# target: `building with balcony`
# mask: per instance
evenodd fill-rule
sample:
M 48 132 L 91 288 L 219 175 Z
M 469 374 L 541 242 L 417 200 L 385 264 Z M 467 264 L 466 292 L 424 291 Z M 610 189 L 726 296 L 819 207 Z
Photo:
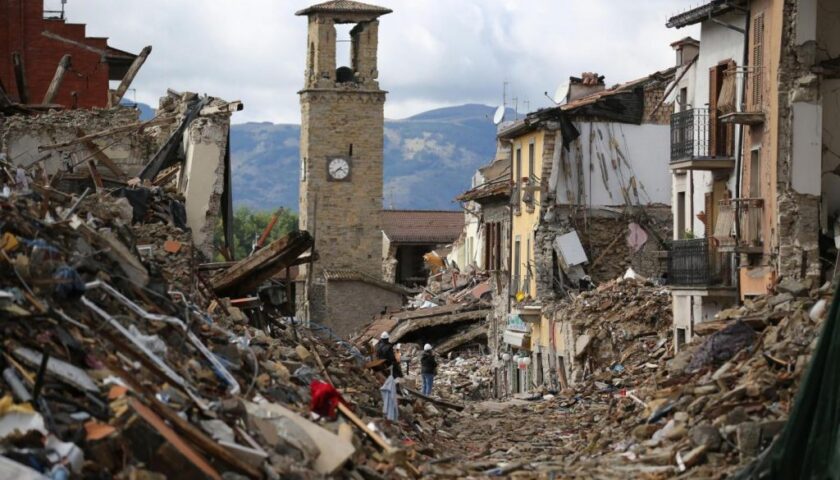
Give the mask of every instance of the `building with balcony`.
M 689 39 L 674 43 L 679 63 L 683 64 L 675 90 L 676 102 L 671 124 L 671 167 L 673 177 L 675 235 L 668 262 L 674 305 L 674 334 L 678 345 L 691 340 L 693 324 L 710 319 L 718 310 L 742 298 L 769 293 L 783 276 L 811 283 L 822 282 L 833 269 L 840 241 L 840 128 L 840 76 L 835 65 L 840 63 L 840 31 L 834 27 L 840 19 L 840 4 L 827 0 L 714 0 L 669 19 L 667 26 L 677 28 L 700 23 L 701 36 L 699 45 Z M 697 47 L 696 59 L 688 60 Z
M 674 103 L 670 124 L 670 168 L 672 175 L 674 233 L 668 256 L 668 278 L 673 298 L 674 338 L 677 348 L 692 340 L 694 325 L 711 319 L 721 310 L 734 304 L 737 299 L 737 285 L 734 278 L 734 254 L 721 246 L 721 237 L 731 238 L 735 222 L 730 208 L 726 206 L 737 193 L 742 124 L 726 121 L 726 115 L 739 110 L 742 97 L 736 73 L 743 60 L 745 40 L 740 30 L 746 26 L 746 16 L 743 10 L 725 2 L 711 2 L 670 18 L 666 26 L 676 28 L 700 24 L 700 40 L 687 37 L 673 43 L 678 65 L 677 80 L 671 93 Z

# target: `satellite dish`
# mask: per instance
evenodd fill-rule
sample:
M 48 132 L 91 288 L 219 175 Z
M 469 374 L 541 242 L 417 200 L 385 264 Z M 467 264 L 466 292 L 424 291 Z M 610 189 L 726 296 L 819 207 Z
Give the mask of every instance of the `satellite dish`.
M 569 92 L 570 84 L 567 82 L 558 86 L 555 92 L 553 99 L 556 104 L 561 105 L 565 103 Z
M 505 116 L 506 110 L 504 105 L 499 105 L 501 106 L 498 106 L 495 112 L 493 119 L 493 124 L 498 125 L 504 120 Z

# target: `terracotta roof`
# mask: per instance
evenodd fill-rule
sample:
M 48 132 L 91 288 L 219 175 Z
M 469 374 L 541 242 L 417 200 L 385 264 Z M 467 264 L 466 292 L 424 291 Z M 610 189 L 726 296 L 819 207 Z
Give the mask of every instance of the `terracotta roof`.
M 615 86 L 611 88 L 590 94 L 567 103 L 559 107 L 562 111 L 570 111 L 582 106 L 595 103 L 602 99 L 612 96 L 631 91 L 637 87 L 642 86 L 651 81 L 673 79 L 677 67 L 672 67 L 644 77 L 621 84 Z
M 382 15 L 392 13 L 391 9 L 349 0 L 332 0 L 326 2 L 320 3 L 301 10 L 296 12 L 295 15 L 308 15 L 314 13 L 354 13 Z
M 392 242 L 428 244 L 445 244 L 453 242 L 460 236 L 465 222 L 464 213 L 460 211 L 399 210 L 383 210 L 382 227 L 384 232 Z
M 324 270 L 324 278 L 328 281 L 357 281 L 376 286 L 383 289 L 406 295 L 413 293 L 412 291 L 400 285 L 389 283 L 364 273 L 353 270 L 335 269 L 333 270 Z
M 477 186 L 469 190 L 468 190 L 456 197 L 456 200 L 463 201 L 475 201 L 497 197 L 503 198 L 509 196 L 511 191 L 510 179 L 507 177 L 494 180 Z

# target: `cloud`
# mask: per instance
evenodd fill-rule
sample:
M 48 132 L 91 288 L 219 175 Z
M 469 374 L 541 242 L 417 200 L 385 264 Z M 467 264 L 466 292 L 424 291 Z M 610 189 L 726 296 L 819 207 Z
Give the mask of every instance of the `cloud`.
M 502 96 L 502 82 L 509 82 L 508 99 L 517 98 L 520 110 L 533 109 L 549 104 L 542 92 L 550 92 L 568 76 L 591 70 L 606 75 L 607 84 L 620 83 L 672 65 L 674 56 L 669 43 L 688 34 L 698 35 L 695 30 L 674 31 L 663 27 L 667 17 L 692 6 L 689 0 L 648 0 L 640 3 L 615 0 L 525 0 L 426 0 L 422 1 L 372 0 L 395 11 L 380 20 L 380 85 L 390 92 L 386 108 L 387 118 L 403 118 L 432 108 L 470 103 L 499 104 Z M 150 43 L 155 49 L 138 76 L 128 97 L 154 106 L 167 88 L 195 91 L 245 102 L 245 110 L 235 115 L 234 122 L 259 121 L 299 123 L 300 111 L 297 92 L 304 82 L 306 20 L 293 15 L 295 11 L 320 0 L 248 0 L 237 2 L 218 0 L 77 0 L 67 5 L 69 21 L 87 24 L 88 36 L 108 36 L 113 47 L 135 52 Z

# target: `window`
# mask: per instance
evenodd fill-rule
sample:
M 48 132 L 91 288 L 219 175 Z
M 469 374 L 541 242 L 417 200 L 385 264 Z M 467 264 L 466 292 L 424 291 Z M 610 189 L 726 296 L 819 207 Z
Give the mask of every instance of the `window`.
M 676 228 L 677 239 L 685 239 L 686 235 L 686 218 L 687 214 L 686 209 L 686 192 L 678 192 L 677 195 Z
M 521 241 L 520 236 L 517 235 L 515 238 L 513 256 L 513 263 L 514 261 L 513 270 L 512 288 L 511 290 L 514 294 L 519 292 L 521 290 L 520 286 L 521 270 Z
M 485 223 L 485 237 L 483 257 L 484 259 L 484 268 L 488 270 L 495 271 L 501 270 L 501 252 L 502 244 L 501 240 L 502 236 L 500 222 Z
M 682 347 L 686 342 L 686 329 L 684 328 L 677 328 L 676 330 L 676 334 L 677 338 L 676 340 L 677 344 L 677 348 Z
M 529 167 L 528 173 L 529 179 L 533 179 L 536 177 L 535 166 L 535 145 L 533 139 L 529 145 L 528 156 L 528 169 Z
M 679 103 L 680 111 L 685 111 L 688 107 L 688 94 L 687 87 L 683 87 L 680 89 L 679 96 Z
M 751 198 L 761 198 L 761 172 L 760 149 L 751 150 L 749 178 L 749 194 Z
M 521 147 L 516 147 L 516 162 L 515 175 L 514 182 L 518 184 L 521 182 L 522 174 L 522 156 Z

